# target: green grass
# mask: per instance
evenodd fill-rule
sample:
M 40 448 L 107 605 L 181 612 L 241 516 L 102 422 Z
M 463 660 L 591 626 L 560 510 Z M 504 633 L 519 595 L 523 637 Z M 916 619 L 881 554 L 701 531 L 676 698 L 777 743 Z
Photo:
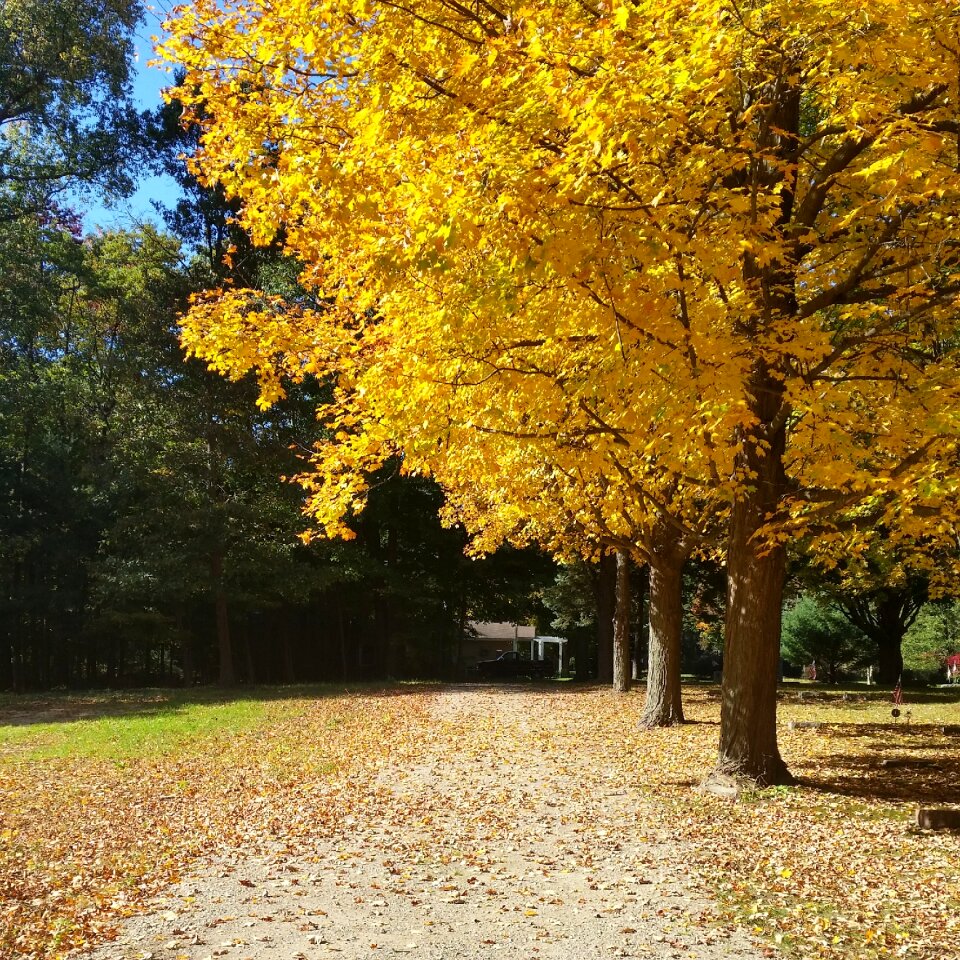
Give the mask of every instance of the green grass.
M 83 757 L 118 760 L 169 753 L 189 745 L 191 741 L 202 741 L 218 734 L 239 732 L 256 726 L 264 720 L 266 703 L 252 701 L 239 701 L 222 704 L 185 704 L 166 710 L 145 714 L 31 724 L 23 726 L 0 726 L 0 757 L 6 760 L 15 759 L 33 760 L 63 757 Z
M 277 701 L 298 700 L 306 696 L 330 695 L 330 688 L 274 688 L 249 690 L 232 695 L 221 690 L 201 689 L 189 691 L 147 690 L 36 697 L 10 696 L 0 697 L 0 762 L 82 757 L 122 762 L 130 758 L 164 755 L 204 744 L 213 738 L 242 732 L 266 724 L 275 712 Z

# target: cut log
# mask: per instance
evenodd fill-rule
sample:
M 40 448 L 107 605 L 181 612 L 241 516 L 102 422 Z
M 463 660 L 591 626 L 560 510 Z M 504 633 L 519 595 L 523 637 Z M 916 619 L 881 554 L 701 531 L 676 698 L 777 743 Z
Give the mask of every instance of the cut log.
M 917 820 L 918 825 L 921 829 L 934 830 L 960 830 L 960 809 L 918 809 Z

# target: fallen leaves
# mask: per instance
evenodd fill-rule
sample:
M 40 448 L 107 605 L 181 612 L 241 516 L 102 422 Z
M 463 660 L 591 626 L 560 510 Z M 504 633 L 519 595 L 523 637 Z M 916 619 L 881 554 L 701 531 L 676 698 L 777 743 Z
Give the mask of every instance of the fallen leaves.
M 639 700 L 631 698 L 621 720 L 604 716 L 600 729 L 622 731 L 630 746 L 621 763 L 627 775 L 651 789 L 674 810 L 674 838 L 697 845 L 700 874 L 726 905 L 721 916 L 728 922 L 744 923 L 787 956 L 864 960 L 898 956 L 918 960 L 940 960 L 955 953 L 960 930 L 960 836 L 925 836 L 911 828 L 917 802 L 960 804 L 960 745 L 943 733 L 943 724 L 960 713 L 955 697 L 912 705 L 913 723 L 890 724 L 888 695 L 813 694 L 801 701 L 789 694 L 780 709 L 780 749 L 801 785 L 747 793 L 735 803 L 677 786 L 711 768 L 716 746 L 717 692 L 686 690 L 686 706 L 691 726 L 636 735 L 630 727 L 639 716 Z
M 717 691 L 687 690 L 688 726 L 639 731 L 643 696 L 615 697 L 604 689 L 455 693 L 472 707 L 467 719 L 449 714 L 450 693 L 434 687 L 272 701 L 260 725 L 222 736 L 212 734 L 164 754 L 127 758 L 122 765 L 100 756 L 33 756 L 28 741 L 0 765 L 0 955 L 47 960 L 109 938 L 119 919 L 147 908 L 152 894 L 179 877 L 192 862 L 232 849 L 253 853 L 361 833 L 374 821 L 384 836 L 383 877 L 366 896 L 351 892 L 363 910 L 376 911 L 395 895 L 421 910 L 438 903 L 469 917 L 488 910 L 525 924 L 538 939 L 541 923 L 589 895 L 623 938 L 635 937 L 640 924 L 623 912 L 626 902 L 663 924 L 661 942 L 683 944 L 668 929 L 679 909 L 650 878 L 665 850 L 678 878 L 720 898 L 714 908 L 697 908 L 692 921 L 706 937 L 740 925 L 786 956 L 867 960 L 886 957 L 939 960 L 951 955 L 960 932 L 960 837 L 921 835 L 910 826 L 917 801 L 960 802 L 960 742 L 941 731 L 957 714 L 957 704 L 914 704 L 912 725 L 891 725 L 885 700 L 790 699 L 782 709 L 781 748 L 802 785 L 743 794 L 735 803 L 690 789 L 713 764 L 716 748 Z M 277 890 L 325 889 L 331 864 L 284 872 L 272 885 Z M 540 878 L 515 879 L 497 863 L 520 849 L 536 848 Z M 631 851 L 614 888 L 590 866 L 623 858 Z M 411 870 L 430 865 L 426 893 L 407 889 Z M 516 810 L 534 809 L 535 835 L 517 830 Z M 237 869 L 234 882 L 250 891 L 264 883 Z M 458 779 L 455 793 L 435 790 L 453 766 Z M 348 871 L 357 851 L 342 847 L 337 863 Z M 628 837 L 621 814 L 626 804 L 631 812 Z M 485 931 L 476 943 L 501 943 Z M 818 725 L 787 727 L 796 718 Z M 883 766 L 890 757 L 913 762 Z
M 118 920 L 140 910 L 155 891 L 179 879 L 185 865 L 224 846 L 257 849 L 283 835 L 300 832 L 329 833 L 369 798 L 360 794 L 359 771 L 397 744 L 399 715 L 407 721 L 426 710 L 426 696 L 418 694 L 405 698 L 347 693 L 337 697 L 295 697 L 266 703 L 261 721 L 232 733 L 209 732 L 164 744 L 168 752 L 153 756 L 105 759 L 81 745 L 77 755 L 49 756 L 24 737 L 19 752 L 8 747 L 0 770 L 0 955 L 32 960 L 57 957 L 109 938 Z

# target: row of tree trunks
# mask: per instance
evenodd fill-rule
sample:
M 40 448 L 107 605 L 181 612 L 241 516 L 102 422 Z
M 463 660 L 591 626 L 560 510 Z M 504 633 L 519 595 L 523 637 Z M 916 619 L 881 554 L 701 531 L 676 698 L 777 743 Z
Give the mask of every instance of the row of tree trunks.
M 684 722 L 680 676 L 680 666 L 682 631 L 682 570 L 691 549 L 667 525 L 660 525 L 653 533 L 648 553 L 649 581 L 649 631 L 646 705 L 641 722 L 644 727 L 668 726 Z M 629 691 L 632 679 L 638 679 L 639 669 L 635 658 L 631 663 L 630 646 L 631 593 L 630 577 L 631 559 L 627 552 L 620 550 L 602 557 L 598 576 L 598 625 L 609 625 L 609 633 L 598 631 L 598 678 L 603 682 L 611 682 L 615 691 L 622 693 Z M 608 618 L 609 589 L 606 585 L 611 579 L 613 588 L 613 617 Z M 607 658 L 604 654 L 605 647 L 611 657 L 609 676 L 604 675 Z
M 776 705 L 779 665 L 782 596 L 786 565 L 785 549 L 768 547 L 756 536 L 777 504 L 785 488 L 782 460 L 785 438 L 781 427 L 767 450 L 760 444 L 744 444 L 744 468 L 758 479 L 733 508 L 728 545 L 728 586 L 724 644 L 720 747 L 717 772 L 763 784 L 781 784 L 793 781 L 778 751 L 776 731 Z M 649 644 L 646 700 L 641 726 L 658 727 L 684 723 L 681 685 L 682 571 L 691 549 L 675 531 L 664 524 L 652 533 L 649 552 Z M 610 652 L 610 677 L 600 671 L 600 680 L 612 683 L 615 691 L 626 692 L 630 687 L 629 640 L 629 556 L 620 551 L 603 559 L 598 578 L 598 621 L 610 625 L 610 638 L 599 632 L 599 666 L 605 666 L 604 648 Z M 610 566 L 615 569 L 613 615 L 608 617 L 609 598 L 603 588 Z

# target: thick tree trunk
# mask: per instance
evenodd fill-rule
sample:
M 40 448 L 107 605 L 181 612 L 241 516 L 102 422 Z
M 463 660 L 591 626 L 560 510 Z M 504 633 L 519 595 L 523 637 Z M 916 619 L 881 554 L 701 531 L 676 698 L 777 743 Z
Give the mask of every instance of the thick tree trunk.
M 879 684 L 893 686 L 902 679 L 903 666 L 902 647 L 903 638 L 926 599 L 926 589 L 918 589 L 918 585 L 909 583 L 901 588 L 882 588 L 857 597 L 840 599 L 839 606 L 847 619 L 865 633 L 876 646 L 878 672 L 876 678 Z
M 616 568 L 616 557 L 612 554 L 605 554 L 600 558 L 596 579 L 596 597 L 597 679 L 602 683 L 610 684 L 613 680 L 613 632 L 615 608 Z
M 223 557 L 221 552 L 215 550 L 210 556 L 211 575 L 213 580 L 219 664 L 219 685 L 224 686 L 232 686 L 236 684 L 236 674 L 233 661 L 233 654 L 228 613 L 227 598 L 223 583 Z
M 765 785 L 788 783 L 792 780 L 779 754 L 776 731 L 776 704 L 782 592 L 785 569 L 785 552 L 777 548 L 760 557 L 758 547 L 750 541 L 749 524 L 741 515 L 746 512 L 746 504 L 734 507 L 733 530 L 728 561 L 728 590 L 724 653 L 719 771 Z
M 613 649 L 613 689 L 619 693 L 629 692 L 631 685 L 630 662 L 630 622 L 631 618 L 630 557 L 623 551 L 617 551 L 616 557 L 615 606 Z
M 902 642 L 904 631 L 893 627 L 877 634 L 873 638 L 877 644 L 878 662 L 877 682 L 882 685 L 894 685 L 901 681 L 903 670 Z
M 764 785 L 785 784 L 793 781 L 778 751 L 776 724 L 777 689 L 781 632 L 781 615 L 786 555 L 783 547 L 771 547 L 756 535 L 778 505 L 786 487 L 783 465 L 786 432 L 781 425 L 766 444 L 747 438 L 737 464 L 749 484 L 733 507 L 730 523 L 720 742 L 718 772 Z M 761 424 L 771 424 L 782 398 L 777 382 L 758 378 L 753 391 Z
M 641 725 L 647 727 L 661 727 L 683 723 L 680 662 L 682 629 L 682 570 L 687 551 L 675 539 L 672 543 L 666 535 L 661 535 L 654 541 L 649 560 L 649 627 L 647 697 Z

